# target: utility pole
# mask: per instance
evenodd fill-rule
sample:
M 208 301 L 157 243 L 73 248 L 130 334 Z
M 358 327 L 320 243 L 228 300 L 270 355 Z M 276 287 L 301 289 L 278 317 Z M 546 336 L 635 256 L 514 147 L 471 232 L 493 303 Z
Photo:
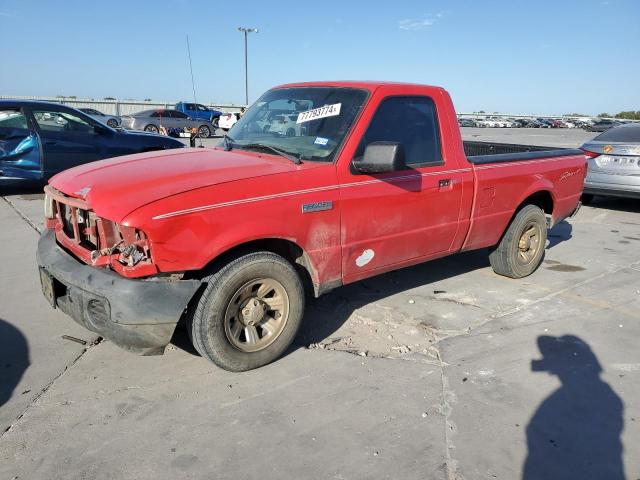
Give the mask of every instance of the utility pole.
M 249 103 L 248 96 L 248 49 L 247 45 L 248 41 L 248 33 L 258 33 L 258 29 L 254 28 L 238 27 L 238 31 L 243 32 L 244 34 L 244 41 L 245 63 L 245 104 L 247 107 Z

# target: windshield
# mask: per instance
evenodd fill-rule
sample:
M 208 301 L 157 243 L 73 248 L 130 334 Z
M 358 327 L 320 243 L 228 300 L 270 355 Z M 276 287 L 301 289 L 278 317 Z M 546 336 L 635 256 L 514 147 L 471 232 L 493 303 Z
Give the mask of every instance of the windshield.
M 257 144 L 269 145 L 303 160 L 332 162 L 341 144 L 366 100 L 367 92 L 359 89 L 330 87 L 294 87 L 271 90 L 265 93 L 240 119 L 228 133 L 234 149 Z

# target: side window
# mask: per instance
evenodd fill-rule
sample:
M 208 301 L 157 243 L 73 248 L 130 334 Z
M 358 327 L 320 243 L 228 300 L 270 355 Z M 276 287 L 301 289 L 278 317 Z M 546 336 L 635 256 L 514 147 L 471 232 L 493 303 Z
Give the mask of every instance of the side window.
M 208 109 L 202 105 L 198 104 L 197 106 L 197 110 L 200 111 L 204 111 L 204 112 L 208 111 Z
M 93 126 L 74 114 L 65 111 L 47 110 L 33 110 L 34 117 L 40 129 L 44 131 L 61 132 L 70 132 L 92 134 L 94 130 Z
M 381 102 L 370 123 L 355 153 L 356 158 L 364 155 L 364 150 L 369 143 L 380 141 L 390 141 L 402 144 L 405 154 L 406 164 L 410 166 L 422 166 L 442 164 L 439 132 L 435 105 L 432 99 L 428 97 L 388 97 Z
M 178 111 L 167 111 L 168 116 L 172 118 L 179 118 L 183 119 L 188 118 L 188 115 Z
M 22 130 L 28 130 L 28 126 L 26 116 L 18 109 L 8 108 L 10 109 L 0 109 L 0 129 L 5 130 L 13 130 L 17 129 Z
M 163 112 L 161 111 L 155 111 L 149 115 L 151 116 L 149 117 L 157 118 L 163 116 Z
M 185 104 L 185 109 L 188 110 L 194 110 L 196 109 L 194 104 L 188 103 L 189 104 Z

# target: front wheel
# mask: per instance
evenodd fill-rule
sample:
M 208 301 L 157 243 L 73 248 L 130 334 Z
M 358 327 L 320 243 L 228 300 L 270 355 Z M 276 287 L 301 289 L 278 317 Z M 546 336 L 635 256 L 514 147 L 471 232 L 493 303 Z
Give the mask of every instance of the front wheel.
M 157 126 L 152 124 L 148 124 L 150 125 L 145 126 L 144 131 L 150 132 L 151 133 L 155 133 L 155 134 L 159 133 L 159 130 Z
M 113 128 L 117 128 L 118 126 L 118 124 L 117 120 L 113 119 L 110 119 L 106 122 L 109 127 Z
M 500 242 L 491 249 L 489 257 L 491 265 L 495 273 L 512 278 L 520 278 L 528 276 L 535 271 L 541 262 L 546 244 L 547 234 L 546 219 L 544 213 L 537 205 L 527 205 L 518 212 L 507 229 Z
M 294 267 L 282 257 L 270 252 L 257 252 L 242 256 L 226 265 L 216 273 L 205 279 L 206 286 L 193 312 L 188 319 L 188 325 L 193 345 L 201 355 L 222 368 L 232 371 L 244 371 L 254 369 L 272 362 L 282 355 L 294 339 L 303 318 L 305 299 L 302 282 Z
M 201 125 L 198 129 L 198 136 L 201 138 L 206 138 L 210 137 L 211 133 L 211 129 L 206 125 Z

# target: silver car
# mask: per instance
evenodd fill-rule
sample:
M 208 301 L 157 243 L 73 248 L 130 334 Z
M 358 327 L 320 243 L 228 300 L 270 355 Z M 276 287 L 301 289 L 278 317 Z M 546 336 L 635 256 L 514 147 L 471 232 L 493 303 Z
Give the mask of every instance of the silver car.
M 211 136 L 215 129 L 211 122 L 200 119 L 194 119 L 179 111 L 171 109 L 156 109 L 143 111 L 130 115 L 122 115 L 122 126 L 127 129 L 142 130 L 153 133 L 159 133 L 162 126 L 167 130 L 180 130 L 196 128 L 198 132 L 198 137 L 205 138 Z
M 101 112 L 95 109 L 89 108 L 80 108 L 79 110 L 85 113 L 97 121 L 107 125 L 112 128 L 118 128 L 121 123 L 120 117 L 113 115 L 108 115 Z
M 640 198 L 640 123 L 632 123 L 611 128 L 583 145 L 581 148 L 588 158 L 588 171 L 584 189 L 583 203 L 589 203 L 595 195 L 622 197 Z

